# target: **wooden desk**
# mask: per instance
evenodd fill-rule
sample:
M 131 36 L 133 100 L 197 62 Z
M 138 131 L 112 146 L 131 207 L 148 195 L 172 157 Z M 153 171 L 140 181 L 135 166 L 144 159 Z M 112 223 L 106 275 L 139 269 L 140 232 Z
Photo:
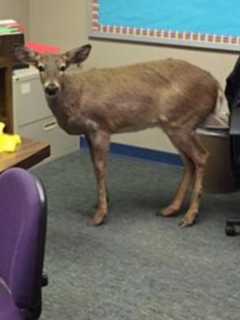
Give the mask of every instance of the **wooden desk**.
M 46 143 L 41 142 L 33 141 L 32 140 L 23 138 L 22 140 L 23 140 L 22 144 L 15 153 L 0 153 L 0 173 L 4 172 L 3 171 L 12 167 L 20 167 L 26 169 L 27 169 L 37 164 L 49 156 L 50 156 L 50 145 Z

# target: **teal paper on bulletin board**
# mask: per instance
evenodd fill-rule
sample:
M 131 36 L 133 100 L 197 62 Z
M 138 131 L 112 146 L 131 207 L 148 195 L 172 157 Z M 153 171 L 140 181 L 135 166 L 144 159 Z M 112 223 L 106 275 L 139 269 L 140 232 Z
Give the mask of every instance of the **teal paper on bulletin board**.
M 132 41 L 146 41 L 177 45 L 205 47 L 219 49 L 239 51 L 240 43 L 240 0 L 132 0 L 91 0 L 91 36 L 129 40 Z

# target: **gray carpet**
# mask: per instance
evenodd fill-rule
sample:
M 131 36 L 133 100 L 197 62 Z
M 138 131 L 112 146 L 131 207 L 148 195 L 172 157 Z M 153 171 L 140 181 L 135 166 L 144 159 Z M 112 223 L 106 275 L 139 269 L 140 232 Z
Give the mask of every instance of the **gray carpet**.
M 45 268 L 49 276 L 50 284 L 44 291 L 42 320 L 51 320 L 75 319 L 84 320 L 232 320 L 238 320 L 240 311 L 240 237 L 231 238 L 224 235 L 225 217 L 240 210 L 240 194 L 224 195 L 204 195 L 199 222 L 193 228 L 181 229 L 177 225 L 182 216 L 168 219 L 154 215 L 158 209 L 168 204 L 175 190 L 181 174 L 181 168 L 156 163 L 112 155 L 109 164 L 109 186 L 111 201 L 111 210 L 107 224 L 100 227 L 91 227 L 86 224 L 87 217 L 93 210 L 96 200 L 96 190 L 92 167 L 87 153 L 77 152 L 37 168 L 32 171 L 42 179 L 47 189 L 49 205 L 48 232 Z

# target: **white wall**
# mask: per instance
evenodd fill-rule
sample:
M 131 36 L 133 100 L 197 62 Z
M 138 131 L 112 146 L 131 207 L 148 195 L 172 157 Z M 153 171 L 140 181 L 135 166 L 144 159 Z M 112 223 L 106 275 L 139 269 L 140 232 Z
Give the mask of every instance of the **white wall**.
M 149 45 L 145 45 L 105 41 L 89 41 L 88 38 L 88 1 L 86 0 L 30 0 L 30 40 L 37 41 L 59 46 L 63 49 L 68 49 L 90 42 L 92 43 L 93 47 L 91 56 L 86 64 L 87 67 L 97 67 L 114 66 L 156 59 L 160 59 L 168 57 L 181 58 L 196 64 L 205 69 L 209 70 L 220 82 L 224 87 L 226 78 L 232 68 L 234 63 L 237 58 L 236 54 L 188 49 Z M 161 131 L 154 129 L 134 134 L 127 134 L 115 136 L 112 140 L 151 148 L 169 151 L 174 151 L 174 149 Z

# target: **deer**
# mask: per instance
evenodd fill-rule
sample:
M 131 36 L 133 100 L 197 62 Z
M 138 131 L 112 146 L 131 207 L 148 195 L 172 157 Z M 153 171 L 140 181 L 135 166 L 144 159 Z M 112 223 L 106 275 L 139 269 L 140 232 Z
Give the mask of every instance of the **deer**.
M 105 222 L 109 212 L 107 180 L 107 163 L 112 134 L 126 132 L 132 132 L 157 127 L 163 130 L 178 151 L 183 161 L 183 175 L 173 199 L 169 205 L 160 210 L 160 215 L 167 217 L 172 217 L 178 214 L 188 193 L 192 191 L 189 207 L 179 224 L 183 227 L 192 226 L 196 221 L 199 214 L 199 208 L 203 190 L 203 179 L 209 152 L 203 146 L 196 131 L 212 117 L 227 122 L 226 111 L 223 106 L 224 94 L 219 82 L 207 71 L 186 61 L 170 58 L 116 67 L 101 68 L 73 71 L 68 67 L 76 65 L 80 66 L 88 57 L 92 47 L 89 43 L 77 48 L 55 55 L 43 55 L 25 47 L 18 48 L 15 53 L 18 60 L 36 67 L 39 71 L 41 81 L 48 104 L 60 127 L 71 135 L 84 135 L 88 142 L 97 182 L 97 205 L 94 214 L 90 219 L 91 224 L 99 225 Z

